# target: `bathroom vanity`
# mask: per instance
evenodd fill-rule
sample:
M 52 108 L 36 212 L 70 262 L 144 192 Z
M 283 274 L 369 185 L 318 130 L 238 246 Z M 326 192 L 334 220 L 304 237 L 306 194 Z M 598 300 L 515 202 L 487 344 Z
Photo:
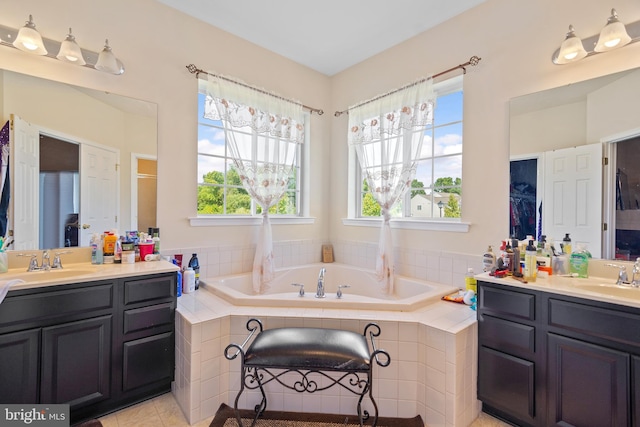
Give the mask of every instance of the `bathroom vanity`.
M 549 278 L 525 285 L 512 279 L 495 279 L 485 273 L 478 281 L 478 397 L 483 403 L 483 410 L 517 425 L 528 426 L 569 425 L 584 426 L 640 426 L 640 289 L 620 288 L 592 279 Z
M 21 275 L 25 282 L 12 287 L 0 307 L 0 403 L 62 403 L 70 405 L 71 423 L 98 416 L 170 390 L 174 375 L 175 341 L 176 267 L 165 261 L 129 265 L 91 266 L 77 270 L 79 275 L 73 275 L 74 268 L 47 273 L 34 272 Z

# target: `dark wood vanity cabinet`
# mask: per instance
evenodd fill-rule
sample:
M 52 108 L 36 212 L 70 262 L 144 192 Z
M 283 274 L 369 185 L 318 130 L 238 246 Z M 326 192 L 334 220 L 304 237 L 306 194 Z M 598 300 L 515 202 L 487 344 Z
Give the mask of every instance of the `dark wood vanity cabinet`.
M 174 372 L 174 320 L 176 303 L 175 288 L 175 273 L 164 273 L 147 276 L 54 286 L 45 286 L 29 289 L 10 291 L 0 307 L 0 403 L 62 403 L 70 405 L 72 423 L 103 414 L 169 390 Z
M 536 426 L 640 426 L 640 310 L 636 308 L 510 286 L 478 281 L 478 331 L 479 335 L 478 374 L 478 397 L 483 403 L 484 410 L 517 425 Z

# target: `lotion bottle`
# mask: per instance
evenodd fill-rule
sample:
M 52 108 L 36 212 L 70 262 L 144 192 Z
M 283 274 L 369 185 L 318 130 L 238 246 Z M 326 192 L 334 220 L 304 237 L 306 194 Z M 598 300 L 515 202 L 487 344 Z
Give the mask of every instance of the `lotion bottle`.
M 535 282 L 537 277 L 537 248 L 533 245 L 533 240 L 530 239 L 525 251 L 525 258 L 523 275 L 525 280 L 528 282 Z
M 490 272 L 496 264 L 496 257 L 492 250 L 492 246 L 490 245 L 489 245 L 487 250 L 483 255 L 483 271 L 486 272 Z

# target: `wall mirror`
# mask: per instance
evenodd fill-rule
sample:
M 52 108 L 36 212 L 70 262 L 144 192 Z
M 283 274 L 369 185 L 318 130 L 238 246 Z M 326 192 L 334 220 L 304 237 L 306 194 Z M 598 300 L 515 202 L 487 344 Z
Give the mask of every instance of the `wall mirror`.
M 554 242 L 557 249 L 568 232 L 574 251 L 577 245 L 585 246 L 596 258 L 634 260 L 640 256 L 640 113 L 640 69 L 634 69 L 511 99 L 510 104 L 510 154 L 511 158 L 510 225 L 509 233 L 523 240 L 527 234 L 539 238 L 542 234 Z
M 9 187 L 2 187 L 8 190 L 9 201 L 4 208 L 8 214 L 4 235 L 14 237 L 15 241 L 10 250 L 45 249 L 69 246 L 88 246 L 91 234 L 116 229 L 122 232 L 130 230 L 146 230 L 156 226 L 156 204 L 157 104 L 8 71 L 0 71 L 0 116 L 9 126 Z

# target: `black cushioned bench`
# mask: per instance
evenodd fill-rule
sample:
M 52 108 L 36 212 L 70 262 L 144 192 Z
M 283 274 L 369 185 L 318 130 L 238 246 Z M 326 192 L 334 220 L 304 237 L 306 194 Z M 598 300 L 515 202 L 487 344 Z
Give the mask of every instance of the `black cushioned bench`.
M 366 326 L 363 334 L 343 330 L 316 328 L 293 327 L 279 328 L 263 331 L 262 323 L 257 319 L 251 319 L 246 323 L 249 335 L 241 345 L 233 343 L 225 347 L 225 357 L 230 361 L 241 355 L 241 385 L 234 403 L 234 408 L 238 424 L 242 426 L 238 408 L 238 401 L 245 388 L 261 390 L 262 400 L 255 408 L 256 415 L 251 425 L 255 425 L 258 418 L 266 409 L 267 401 L 263 386 L 274 380 L 286 388 L 300 392 L 314 393 L 338 385 L 359 396 L 357 407 L 357 413 L 361 427 L 369 415 L 367 411 L 362 411 L 362 400 L 368 391 L 375 412 L 372 426 L 376 426 L 378 415 L 378 408 L 372 393 L 372 369 L 374 360 L 379 366 L 386 367 L 390 362 L 390 355 L 384 350 L 376 349 L 374 338 L 380 335 L 380 328 L 372 322 Z M 245 352 L 244 348 L 257 331 L 255 338 Z M 373 351 L 369 350 L 367 335 L 368 333 Z

